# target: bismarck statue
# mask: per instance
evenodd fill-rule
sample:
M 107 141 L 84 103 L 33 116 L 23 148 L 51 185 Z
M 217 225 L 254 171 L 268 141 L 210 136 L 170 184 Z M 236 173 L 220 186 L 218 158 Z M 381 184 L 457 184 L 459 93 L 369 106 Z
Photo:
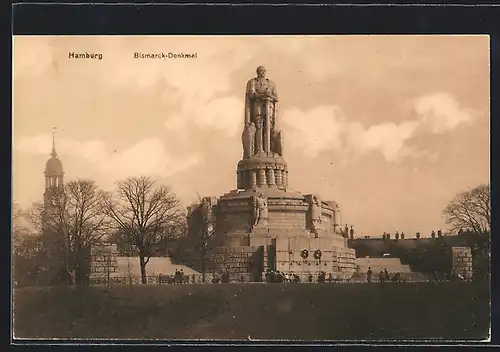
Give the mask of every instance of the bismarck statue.
M 278 127 L 278 96 L 275 84 L 266 77 L 266 69 L 260 65 L 257 69 L 257 77 L 251 79 L 246 83 L 245 99 L 244 126 L 242 134 L 243 156 L 237 166 L 237 189 L 275 188 L 281 190 L 286 190 L 288 183 L 288 173 L 287 164 L 283 157 L 283 134 Z
M 262 66 L 257 67 L 257 77 L 251 79 L 247 82 L 245 100 L 245 125 L 243 134 L 244 142 L 244 157 L 249 158 L 255 155 L 265 155 L 274 154 L 283 155 L 283 140 L 282 135 L 277 126 L 278 96 L 275 84 L 266 77 L 266 69 Z

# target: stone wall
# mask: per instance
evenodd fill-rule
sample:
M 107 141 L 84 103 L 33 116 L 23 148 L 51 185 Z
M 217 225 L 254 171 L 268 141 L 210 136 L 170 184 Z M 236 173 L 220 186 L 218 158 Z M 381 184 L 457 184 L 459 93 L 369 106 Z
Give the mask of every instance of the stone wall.
M 408 273 L 412 272 L 410 266 L 406 264 L 402 264 L 400 258 L 357 258 L 356 261 L 359 273 L 365 273 L 368 271 L 368 267 L 372 269 L 373 273 L 377 274 L 379 272 L 387 269 L 389 273 L 397 273 L 395 272 L 404 273 Z
M 239 247 L 221 247 L 217 248 L 211 253 L 210 260 L 211 264 L 207 271 L 217 274 L 225 272 L 229 273 L 231 281 L 240 281 L 243 276 L 244 281 L 255 281 L 256 277 L 263 271 L 263 249 L 249 246 L 241 246 Z
M 472 280 L 473 267 L 472 262 L 472 253 L 470 247 L 452 247 L 452 269 L 454 273 L 462 275 L 466 280 Z
M 336 258 L 336 266 L 334 263 L 334 269 L 336 268 L 347 276 L 352 277 L 356 271 L 357 267 L 356 262 L 356 254 L 354 250 L 349 248 L 335 248 L 336 254 L 333 258 Z
M 277 206 L 275 210 L 271 205 L 269 211 L 268 223 L 268 227 L 273 230 L 278 234 L 281 233 L 285 233 L 289 231 L 294 231 L 304 229 L 306 225 L 306 209 L 301 206 L 297 206 L 293 209 L 278 209 L 282 207 Z
M 116 245 L 107 244 L 103 245 L 96 245 L 92 247 L 91 252 L 91 257 L 89 274 L 90 284 L 106 283 L 108 280 L 108 278 L 116 273 L 118 269 L 118 260 L 117 262 L 118 251 Z
M 355 253 L 352 249 L 344 248 L 344 239 L 340 236 L 331 234 L 325 238 L 309 238 L 304 236 L 289 238 L 277 238 L 275 242 L 276 248 L 276 265 L 278 270 L 286 272 L 302 273 L 316 273 L 320 271 L 331 273 L 335 276 L 349 277 L 353 275 L 356 270 Z
M 300 194 L 281 192 L 272 189 L 263 191 L 267 198 L 268 210 L 268 227 L 278 230 L 294 230 L 307 228 L 310 221 L 310 216 L 309 211 L 310 207 L 309 202 L 311 195 L 305 196 Z M 259 192 L 250 192 L 235 192 L 226 194 L 218 200 L 217 221 L 216 226 L 220 232 L 230 232 L 234 230 L 250 229 L 253 225 L 253 197 L 259 194 Z M 334 202 L 321 202 L 323 220 L 320 226 L 328 232 L 333 232 L 336 221 L 336 211 L 332 206 Z
M 216 226 L 217 232 L 221 234 L 227 234 L 236 231 L 242 231 L 240 230 L 249 231 L 253 221 L 252 217 L 253 213 L 252 207 L 249 199 L 243 200 L 220 203 L 219 206 L 222 208 L 217 212 Z

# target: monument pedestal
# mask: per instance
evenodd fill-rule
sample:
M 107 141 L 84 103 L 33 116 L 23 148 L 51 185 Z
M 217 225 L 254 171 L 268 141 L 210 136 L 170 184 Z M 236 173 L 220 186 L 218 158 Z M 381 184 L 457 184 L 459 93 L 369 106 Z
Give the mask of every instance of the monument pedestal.
M 237 189 L 250 189 L 274 187 L 281 190 L 285 190 L 288 186 L 288 171 L 287 164 L 279 154 L 261 152 L 248 159 L 243 159 L 238 163 L 237 170 Z
M 346 239 L 333 231 L 336 225 L 337 211 L 332 202 L 321 202 L 322 221 L 320 227 L 313 228 L 310 218 L 311 207 L 310 203 L 311 195 L 303 195 L 297 192 L 289 192 L 273 188 L 261 188 L 228 193 L 219 198 L 217 202 L 218 209 L 216 223 L 216 236 L 224 237 L 224 247 L 215 251 L 222 251 L 226 248 L 230 248 L 234 251 L 248 252 L 254 250 L 253 260 L 260 260 L 260 263 L 247 264 L 254 270 L 259 266 L 264 272 L 268 269 L 294 273 L 306 279 L 309 273 L 316 277 L 319 272 L 323 271 L 339 279 L 345 279 L 351 277 L 356 270 L 355 255 L 354 250 L 347 248 Z M 255 225 L 253 198 L 258 194 L 263 194 L 267 201 L 267 218 L 264 225 Z M 226 264 L 230 266 L 231 257 L 223 257 L 227 262 L 218 264 L 217 268 L 223 268 Z M 258 276 L 253 272 L 253 278 Z

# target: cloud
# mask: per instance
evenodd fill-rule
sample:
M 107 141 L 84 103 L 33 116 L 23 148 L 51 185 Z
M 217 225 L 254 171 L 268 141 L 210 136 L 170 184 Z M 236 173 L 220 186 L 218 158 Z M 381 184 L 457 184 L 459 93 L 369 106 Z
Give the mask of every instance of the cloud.
M 187 138 L 191 126 L 196 126 L 199 128 L 216 130 L 224 133 L 229 137 L 235 136 L 240 130 L 243 122 L 244 104 L 243 99 L 238 99 L 234 97 L 225 97 L 223 98 L 215 98 L 210 100 L 205 103 L 196 100 L 190 105 L 185 106 L 177 114 L 169 116 L 163 125 L 167 131 L 173 131 L 179 134 L 176 136 L 182 138 Z
M 20 74 L 33 75 L 37 75 L 42 74 L 45 70 L 54 60 L 53 50 L 48 39 L 41 37 L 43 36 L 29 37 L 22 36 L 22 37 L 13 37 L 13 76 L 16 76 Z
M 309 77 L 312 81 L 324 81 L 350 71 L 353 65 L 352 60 L 346 59 L 345 55 L 339 55 L 338 50 L 335 43 L 338 38 L 325 36 L 284 36 L 276 40 L 276 38 L 263 38 L 260 43 L 263 47 L 257 49 L 258 51 L 263 50 L 268 52 L 272 52 L 277 56 L 282 56 L 284 60 L 291 58 L 300 61 L 300 70 L 306 72 Z M 330 39 L 329 45 L 325 45 L 325 38 Z M 309 55 L 304 55 L 304 53 L 309 53 Z
M 406 140 L 410 138 L 419 123 L 415 121 L 405 121 L 399 124 L 391 123 L 383 123 L 365 128 L 360 122 L 350 122 L 344 115 L 341 108 L 334 106 L 322 106 L 309 111 L 302 111 L 296 108 L 284 111 L 284 130 L 286 134 L 286 138 L 292 150 L 300 150 L 304 156 L 313 158 L 323 151 L 332 150 L 341 150 L 359 155 L 374 151 L 380 151 L 388 161 L 395 161 L 405 152 L 410 152 L 404 148 Z
M 372 151 L 380 151 L 387 161 L 396 161 L 401 157 L 411 154 L 411 151 L 405 145 L 406 141 L 410 138 L 419 124 L 419 121 L 404 121 L 400 124 L 390 123 L 384 123 L 371 126 L 365 129 L 360 123 L 351 123 L 346 125 L 346 137 L 348 148 L 354 149 L 358 153 L 363 154 Z
M 165 148 L 163 142 L 157 138 L 147 138 L 122 151 L 110 151 L 104 142 L 96 140 L 82 142 L 67 138 L 63 138 L 57 141 L 57 151 L 62 155 L 75 156 L 86 161 L 87 167 L 97 171 L 100 176 L 108 182 L 112 182 L 127 177 L 144 175 L 162 177 L 167 177 L 189 169 L 199 163 L 201 159 L 199 155 L 180 156 L 169 154 Z M 18 152 L 39 155 L 49 155 L 52 143 L 50 135 L 38 135 L 36 136 L 23 136 L 14 142 L 15 148 Z
M 452 95 L 444 93 L 438 93 L 417 98 L 413 105 L 414 112 L 417 114 L 417 118 L 422 121 L 423 125 L 433 133 L 442 133 L 455 128 L 460 124 L 473 122 L 475 118 L 474 112 L 466 109 L 460 108 L 459 104 Z
M 287 142 L 292 150 L 299 150 L 305 157 L 315 158 L 319 153 L 330 150 L 341 150 L 349 155 L 361 155 L 371 152 L 380 152 L 388 162 L 397 162 L 406 157 L 425 157 L 432 161 L 437 159 L 436 153 L 420 150 L 408 145 L 408 141 L 412 138 L 419 127 L 431 133 L 442 133 L 452 130 L 462 124 L 473 122 L 476 112 L 460 108 L 458 102 L 449 94 L 440 93 L 432 95 L 419 97 L 413 103 L 412 108 L 415 113 L 411 119 L 404 120 L 398 123 L 392 122 L 387 122 L 365 127 L 360 123 L 347 118 L 339 106 L 324 106 L 305 111 L 294 108 L 285 110 L 283 116 L 284 128 Z
M 314 157 L 323 150 L 334 149 L 338 149 L 342 147 L 340 137 L 345 127 L 345 120 L 340 109 L 335 106 L 323 106 L 307 111 L 303 111 L 297 108 L 286 109 L 283 114 L 283 128 L 285 135 L 285 143 L 289 144 L 291 149 L 300 150 L 305 156 Z

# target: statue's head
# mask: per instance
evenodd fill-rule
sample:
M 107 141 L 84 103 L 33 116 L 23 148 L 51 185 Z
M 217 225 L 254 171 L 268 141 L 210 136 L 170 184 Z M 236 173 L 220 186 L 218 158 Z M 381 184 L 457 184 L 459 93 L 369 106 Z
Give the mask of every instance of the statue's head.
M 258 68 L 257 66 L 256 73 L 257 71 L 257 76 L 260 78 L 264 78 L 266 74 L 266 70 L 264 66 L 259 66 Z

